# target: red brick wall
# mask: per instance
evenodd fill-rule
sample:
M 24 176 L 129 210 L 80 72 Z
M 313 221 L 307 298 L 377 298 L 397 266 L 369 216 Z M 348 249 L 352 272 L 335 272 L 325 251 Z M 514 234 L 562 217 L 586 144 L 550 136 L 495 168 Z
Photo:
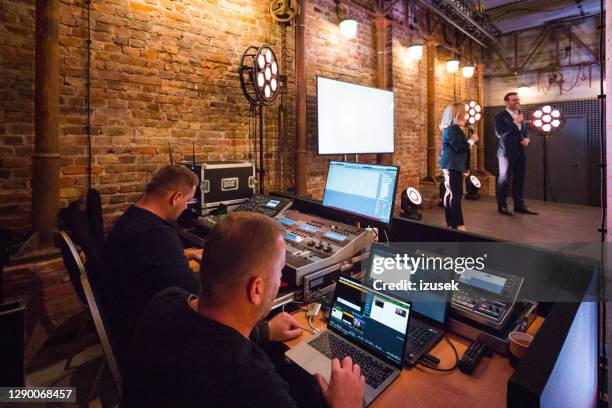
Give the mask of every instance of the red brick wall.
M 91 7 L 92 48 L 91 71 L 91 108 L 93 159 L 93 185 L 101 191 L 106 222 L 110 223 L 141 194 L 151 172 L 168 162 L 168 141 L 173 145 L 175 160 L 190 159 L 192 142 L 196 143 L 197 160 L 226 160 L 250 158 L 249 133 L 254 123 L 240 89 L 237 72 L 240 56 L 249 45 L 272 44 L 280 60 L 281 29 L 268 17 L 268 0 L 203 1 L 139 0 L 95 0 Z M 34 0 L 7 0 L 0 2 L 0 186 L 0 224 L 25 232 L 29 229 L 31 206 L 31 156 L 33 152 L 34 36 Z M 372 17 L 355 4 L 343 2 L 359 24 L 357 39 L 347 40 L 340 35 L 334 0 L 310 0 L 307 7 L 306 38 L 308 168 L 308 195 L 321 199 L 328 161 L 339 157 L 317 155 L 315 74 L 371 86 L 376 85 L 375 30 Z M 86 84 L 86 61 L 87 17 L 85 0 L 62 0 L 60 6 L 60 138 L 62 158 L 60 181 L 62 206 L 84 193 L 87 187 Z M 417 185 L 426 172 L 426 84 L 425 61 L 407 64 L 402 57 L 410 42 L 400 3 L 392 13 L 394 21 L 388 29 L 389 85 L 395 94 L 396 152 L 385 159 L 401 166 L 399 188 Z M 79 307 L 68 283 L 59 281 L 61 262 L 52 265 L 33 265 L 7 271 L 7 296 L 24 296 L 34 301 L 31 316 L 33 337 L 29 347 L 32 356 L 53 330 Z M 281 69 L 290 76 L 286 102 L 288 134 L 279 142 L 279 103 L 265 109 L 268 187 L 284 189 L 293 186 L 295 143 L 294 29 L 287 30 L 288 66 Z M 455 96 L 453 77 L 446 73 L 444 63 L 450 56 L 440 52 L 436 74 L 436 123 L 447 103 L 476 95 L 476 81 L 459 79 Z M 359 155 L 360 161 L 375 161 L 375 155 Z

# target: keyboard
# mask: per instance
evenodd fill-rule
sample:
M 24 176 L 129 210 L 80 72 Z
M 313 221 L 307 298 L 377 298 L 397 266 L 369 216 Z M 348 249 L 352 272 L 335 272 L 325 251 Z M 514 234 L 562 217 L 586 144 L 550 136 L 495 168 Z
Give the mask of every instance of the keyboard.
M 351 356 L 352 362 L 360 365 L 361 373 L 365 377 L 366 383 L 375 389 L 379 386 L 393 373 L 392 369 L 382 364 L 367 354 L 342 339 L 327 332 L 325 332 L 309 342 L 309 345 L 330 359 L 337 358 L 341 360 L 347 356 Z
M 408 331 L 408 341 L 419 346 L 424 346 L 428 342 L 437 334 L 437 331 L 429 327 L 422 326 L 417 324 L 410 323 Z

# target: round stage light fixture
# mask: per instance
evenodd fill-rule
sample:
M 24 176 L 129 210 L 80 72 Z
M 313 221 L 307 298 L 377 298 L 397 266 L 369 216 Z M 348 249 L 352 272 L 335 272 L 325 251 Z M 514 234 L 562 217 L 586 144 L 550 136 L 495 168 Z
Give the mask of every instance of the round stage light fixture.
M 403 216 L 415 220 L 419 220 L 422 218 L 422 214 L 420 212 L 422 201 L 422 197 L 420 193 L 417 189 L 413 187 L 409 187 L 402 192 L 401 199 L 401 207 L 403 212 Z
M 468 176 L 470 177 L 466 177 L 465 181 L 466 191 L 465 198 L 471 200 L 478 200 L 480 197 L 479 191 L 481 187 L 481 183 L 479 179 L 473 175 Z
M 460 63 L 460 61 L 455 59 L 453 59 L 446 62 L 446 68 L 449 73 L 455 73 L 458 71 Z
M 546 135 L 560 128 L 564 123 L 564 119 L 560 110 L 550 105 L 546 105 L 532 111 L 528 118 L 527 123 L 533 133 L 538 133 Z
M 482 109 L 481 105 L 475 100 L 468 100 L 465 104 L 466 115 L 465 118 L 467 121 L 468 125 L 474 125 L 479 122 L 482 117 L 481 113 Z
M 239 75 L 241 86 L 243 93 L 252 106 L 269 105 L 273 103 L 278 95 L 280 87 L 279 84 L 280 78 L 277 59 L 275 54 L 269 45 L 264 45 L 260 47 L 249 46 L 242 56 L 239 71 Z
M 340 31 L 342 36 L 347 39 L 352 39 L 356 37 L 357 31 L 357 21 L 353 19 L 347 18 L 340 22 Z

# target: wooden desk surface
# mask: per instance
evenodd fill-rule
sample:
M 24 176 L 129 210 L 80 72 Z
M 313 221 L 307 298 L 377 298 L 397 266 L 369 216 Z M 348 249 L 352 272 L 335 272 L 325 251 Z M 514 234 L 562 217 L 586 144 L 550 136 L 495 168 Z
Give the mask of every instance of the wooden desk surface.
M 396 407 L 400 406 L 419 407 L 454 407 L 463 408 L 467 406 L 471 408 L 480 407 L 486 408 L 506 406 L 506 399 L 507 383 L 513 372 L 508 359 L 494 353 L 492 358 L 484 357 L 478 367 L 472 375 L 465 375 L 457 369 L 450 372 L 437 372 L 418 366 L 412 369 L 404 369 L 399 378 L 386 389 L 373 403 L 373 407 Z M 455 360 L 454 354 L 448 343 L 443 340 L 429 353 L 441 359 L 439 368 L 451 367 Z M 469 345 L 470 341 L 449 332 L 448 336 L 455 346 L 460 358 Z M 308 327 L 305 312 L 299 311 L 294 315 L 302 327 Z M 305 331 L 299 338 L 286 343 L 291 347 L 309 338 L 311 334 Z M 538 317 L 530 327 L 528 333 L 535 334 L 544 320 Z M 314 326 L 318 328 L 326 328 L 325 322 L 315 319 Z

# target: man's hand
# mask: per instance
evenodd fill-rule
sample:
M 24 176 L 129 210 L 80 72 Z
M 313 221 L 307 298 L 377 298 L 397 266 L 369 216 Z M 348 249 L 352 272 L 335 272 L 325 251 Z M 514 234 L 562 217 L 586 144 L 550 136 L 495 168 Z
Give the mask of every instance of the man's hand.
M 473 133 L 470 137 L 470 141 L 471 139 L 474 143 L 478 142 L 479 138 L 477 134 L 475 133 Z
M 470 170 L 468 170 L 462 174 L 467 177 L 470 176 L 471 173 Z
M 347 356 L 340 362 L 336 357 L 332 361 L 331 375 L 329 385 L 321 374 L 315 374 L 315 377 L 318 382 L 327 405 L 332 408 L 361 408 L 363 403 L 363 397 L 365 378 L 361 374 L 359 364 L 353 364 L 351 358 Z
M 529 138 L 525 138 L 520 141 L 520 142 L 524 147 L 528 146 L 529 142 L 530 144 L 530 140 Z
M 524 118 L 522 114 L 523 113 L 518 113 L 515 119 L 514 120 L 517 124 L 521 124 L 524 120 Z
M 270 341 L 287 341 L 296 338 L 302 334 L 302 330 L 294 317 L 285 312 L 281 312 L 272 318 L 268 323 L 268 336 Z
M 186 256 L 188 260 L 194 260 L 198 262 L 198 263 L 201 262 L 203 253 L 203 249 L 191 248 L 189 248 L 184 250 L 185 256 Z

